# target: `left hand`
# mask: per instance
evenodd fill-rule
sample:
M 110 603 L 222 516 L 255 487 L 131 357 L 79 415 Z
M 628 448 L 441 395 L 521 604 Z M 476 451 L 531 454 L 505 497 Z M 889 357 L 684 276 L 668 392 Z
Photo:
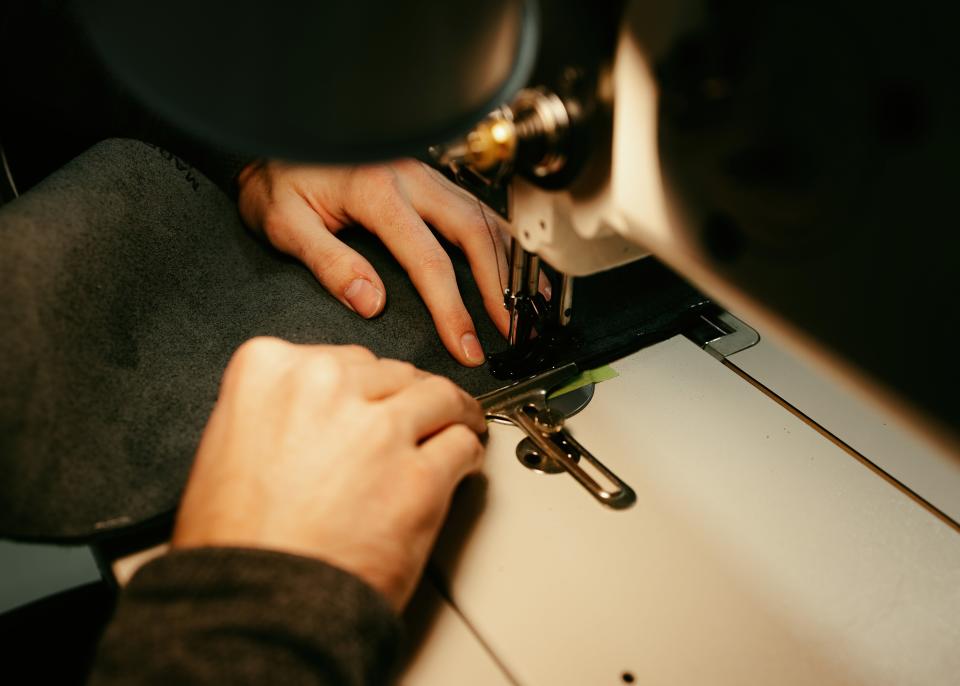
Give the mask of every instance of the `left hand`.
M 505 336 L 510 322 L 503 304 L 503 289 L 508 273 L 501 222 L 496 213 L 425 164 L 411 159 L 384 165 L 349 167 L 300 166 L 276 162 L 253 163 L 239 174 L 239 211 L 247 226 L 262 231 L 273 246 L 303 262 L 331 294 L 365 319 L 378 315 L 385 305 L 386 293 L 382 280 L 367 260 L 334 236 L 341 228 L 358 223 L 377 235 L 402 265 L 425 302 L 446 349 L 462 364 L 475 367 L 485 361 L 473 322 L 462 301 L 451 261 L 426 222 L 465 253 L 491 319 Z
M 450 380 L 421 372 L 408 363 L 383 359 L 358 346 L 295 345 L 268 337 L 247 341 L 233 356 L 224 374 L 218 398 L 202 438 L 178 514 L 172 542 L 174 547 L 247 547 L 272 549 L 321 559 L 355 575 L 383 594 L 399 613 L 411 597 L 460 479 L 480 470 L 484 452 L 480 438 L 487 430 L 481 405 Z

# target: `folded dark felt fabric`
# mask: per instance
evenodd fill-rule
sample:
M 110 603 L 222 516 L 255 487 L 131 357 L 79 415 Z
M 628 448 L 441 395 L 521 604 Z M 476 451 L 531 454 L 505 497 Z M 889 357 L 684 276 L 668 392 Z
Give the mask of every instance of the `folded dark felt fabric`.
M 204 176 L 164 150 L 135 141 L 114 139 L 98 144 L 10 204 L 0 208 L 0 535 L 24 539 L 91 540 L 171 513 L 176 507 L 202 429 L 213 405 L 223 369 L 238 344 L 255 335 L 275 335 L 295 342 L 363 344 L 382 356 L 405 359 L 425 369 L 451 378 L 475 395 L 503 385 L 484 369 L 463 368 L 444 350 L 425 306 L 400 266 L 376 238 L 360 228 L 337 234 L 369 259 L 387 286 L 387 306 L 382 316 L 367 322 L 348 310 L 323 289 L 308 270 L 251 236 L 242 226 L 232 200 Z M 663 315 L 703 303 L 702 296 L 651 259 L 577 281 L 574 314 L 577 359 L 596 359 L 595 352 L 629 350 L 635 335 Z M 464 299 L 486 350 L 501 350 L 505 344 L 487 316 L 465 260 L 454 250 L 451 255 Z
M 220 376 L 234 348 L 253 335 L 268 334 L 299 342 L 364 344 L 380 355 L 405 359 L 431 371 L 449 376 L 474 393 L 500 385 L 483 370 L 460 367 L 442 347 L 425 306 L 394 259 L 370 233 L 360 230 L 339 234 L 369 258 L 389 290 L 385 313 L 373 321 L 362 320 L 329 295 L 303 266 L 276 253 L 243 228 L 233 204 L 212 182 L 167 152 L 128 139 L 101 142 L 0 212 L 0 535 L 28 538 L 84 539 L 174 510 L 202 429 L 216 396 Z M 458 279 L 483 343 L 500 347 L 499 336 L 487 318 L 464 260 L 455 258 Z

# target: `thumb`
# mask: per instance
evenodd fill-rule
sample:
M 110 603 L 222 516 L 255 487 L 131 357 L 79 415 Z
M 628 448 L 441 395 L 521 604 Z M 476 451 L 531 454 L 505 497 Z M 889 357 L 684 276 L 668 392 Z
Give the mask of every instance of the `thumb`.
M 319 215 L 304 202 L 290 204 L 270 218 L 265 230 L 271 243 L 280 250 L 298 259 L 309 269 L 328 292 L 349 308 L 364 318 L 371 318 L 382 312 L 386 299 L 385 288 L 379 276 L 371 264 L 361 255 L 338 239 L 326 226 Z

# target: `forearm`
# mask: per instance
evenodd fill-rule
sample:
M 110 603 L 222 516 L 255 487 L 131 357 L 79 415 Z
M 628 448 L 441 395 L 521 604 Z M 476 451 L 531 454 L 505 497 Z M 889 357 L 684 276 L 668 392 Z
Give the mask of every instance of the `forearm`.
M 357 684 L 383 683 L 388 680 L 399 635 L 399 621 L 382 596 L 353 576 L 316 560 L 262 550 L 219 548 L 179 550 L 145 565 L 125 590 L 100 647 L 90 683 L 96 685 L 125 684 L 212 683 Z

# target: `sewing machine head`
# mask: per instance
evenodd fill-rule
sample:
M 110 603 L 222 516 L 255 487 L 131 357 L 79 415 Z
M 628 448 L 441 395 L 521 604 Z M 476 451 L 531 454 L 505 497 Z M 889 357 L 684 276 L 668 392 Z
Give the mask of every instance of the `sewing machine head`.
M 528 276 L 543 262 L 564 276 L 563 298 L 544 327 L 564 325 L 572 294 L 570 278 L 608 269 L 652 253 L 749 321 L 847 381 L 896 416 L 958 451 L 960 418 L 954 396 L 959 379 L 950 346 L 957 334 L 950 296 L 960 233 L 940 227 L 951 211 L 944 181 L 958 151 L 954 134 L 938 123 L 959 112 L 951 75 L 935 47 L 950 45 L 934 5 L 918 7 L 906 24 L 864 2 L 849 10 L 862 28 L 857 33 L 831 31 L 828 7 L 810 6 L 797 14 L 788 3 L 748 3 L 720 9 L 695 1 L 677 3 L 629 2 L 584 10 L 587 3 L 565 3 L 562 12 L 544 6 L 541 57 L 529 87 L 458 142 L 438 150 L 439 161 L 511 186 L 508 208 L 514 239 L 514 274 L 507 300 L 522 335 L 543 319 Z M 922 320 L 923 344 L 919 347 L 915 327 L 889 320 L 892 310 Z M 885 49 L 895 35 L 899 50 Z
M 564 328 L 570 323 L 574 305 L 574 277 L 612 268 L 649 254 L 627 234 L 624 218 L 614 196 L 614 68 L 621 7 L 613 2 L 601 9 L 587 7 L 585 3 L 565 3 L 563 10 L 543 8 L 543 44 L 531 83 L 462 136 L 430 149 L 434 162 L 507 219 L 511 230 L 508 282 L 504 291 L 504 305 L 510 313 L 509 350 L 491 357 L 493 373 L 509 377 L 520 376 L 546 355 L 544 349 L 563 344 Z M 548 302 L 537 288 L 542 266 L 551 280 L 553 298 Z
M 509 216 L 515 242 L 505 303 L 512 312 L 514 348 L 527 345 L 529 331 L 561 328 L 569 317 L 572 276 L 591 274 L 652 253 L 709 294 L 793 347 L 806 351 L 892 409 L 960 451 L 960 405 L 954 397 L 960 382 L 952 344 L 957 337 L 953 299 L 960 232 L 950 230 L 958 149 L 955 125 L 960 113 L 949 56 L 953 38 L 937 2 L 914 3 L 906 16 L 865 0 L 847 3 L 751 1 L 726 5 L 698 0 L 596 3 L 507 0 L 483 3 L 382 3 L 376 13 L 344 3 L 335 7 L 351 28 L 318 42 L 303 31 L 331 19 L 335 3 L 296 3 L 263 11 L 271 26 L 244 20 L 241 6 L 212 18 L 196 11 L 193 2 L 161 3 L 151 26 L 171 26 L 153 36 L 123 30 L 143 19 L 120 0 L 90 0 L 93 36 L 138 93 L 157 103 L 164 88 L 163 112 L 215 143 L 247 153 L 341 162 L 412 154 L 448 140 L 493 110 L 471 133 L 436 150 L 436 158 L 492 207 Z M 536 295 L 534 274 L 543 262 L 567 277 L 547 307 Z M 166 35 L 189 29 L 203 36 L 204 55 L 192 53 L 190 40 L 174 53 L 166 50 Z M 445 58 L 425 61 L 409 45 L 430 45 Z M 288 96 L 265 111 L 262 94 L 282 91 Z M 243 73 L 242 88 L 229 88 L 223 73 Z M 299 59 L 277 66 L 295 42 Z M 365 59 L 342 60 L 360 43 Z M 316 64 L 337 64 L 337 70 L 316 70 Z

